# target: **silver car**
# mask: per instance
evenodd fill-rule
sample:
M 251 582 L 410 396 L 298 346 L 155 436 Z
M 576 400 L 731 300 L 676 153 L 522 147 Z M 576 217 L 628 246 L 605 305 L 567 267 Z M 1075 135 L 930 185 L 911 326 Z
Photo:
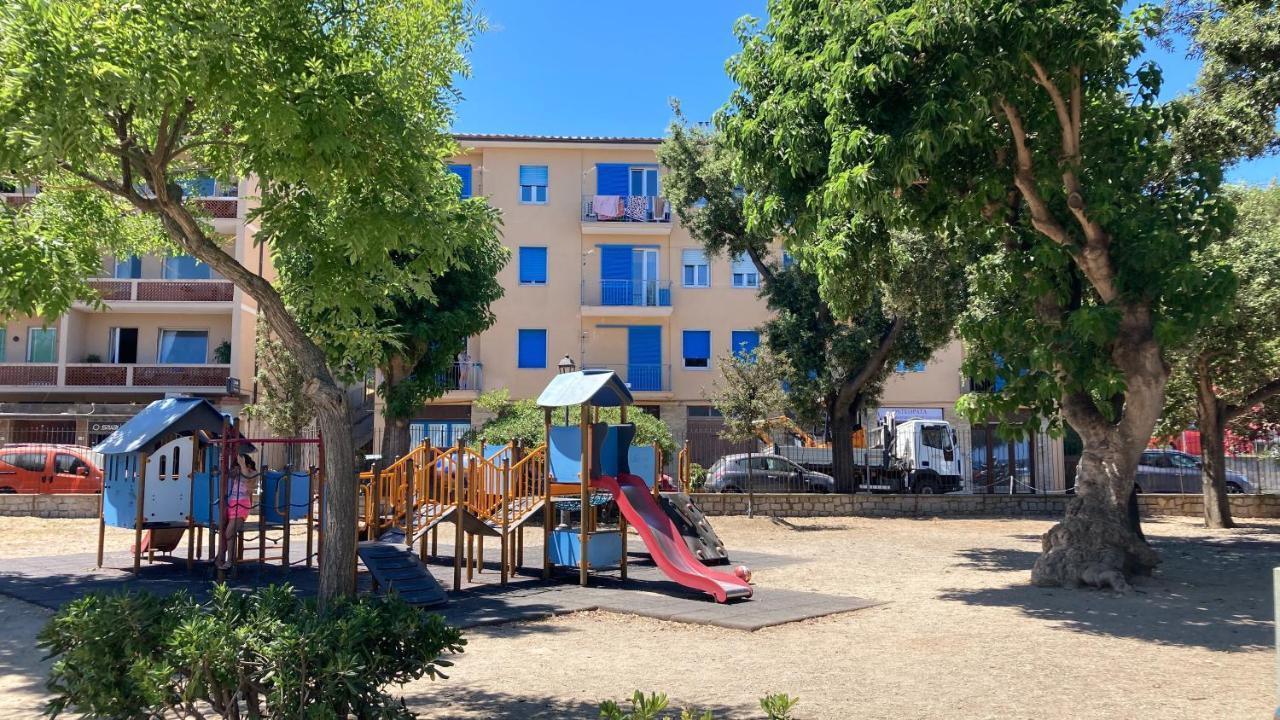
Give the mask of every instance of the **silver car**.
M 1142 453 L 1137 473 L 1136 483 L 1140 492 L 1161 493 L 1201 493 L 1203 488 L 1203 472 L 1201 460 L 1193 455 L 1174 450 L 1147 450 Z M 1226 484 L 1228 493 L 1256 493 L 1257 489 L 1244 474 L 1226 469 Z
M 826 493 L 833 492 L 835 485 L 833 476 L 805 469 L 785 457 L 772 454 L 735 454 L 725 456 L 714 463 L 708 471 L 705 487 L 707 491 L 716 492 L 807 492 Z

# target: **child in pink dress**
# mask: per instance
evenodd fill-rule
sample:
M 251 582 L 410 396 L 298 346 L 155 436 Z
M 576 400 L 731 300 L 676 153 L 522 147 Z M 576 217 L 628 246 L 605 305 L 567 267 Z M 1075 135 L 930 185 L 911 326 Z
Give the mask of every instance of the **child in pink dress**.
M 226 524 L 224 530 L 220 535 L 219 549 L 216 560 L 216 566 L 222 570 L 229 569 L 234 561 L 227 561 L 228 552 L 235 556 L 237 551 L 228 548 L 238 547 L 236 541 L 253 505 L 248 485 L 248 478 L 256 476 L 256 465 L 248 455 L 241 455 L 228 468 L 226 506 Z

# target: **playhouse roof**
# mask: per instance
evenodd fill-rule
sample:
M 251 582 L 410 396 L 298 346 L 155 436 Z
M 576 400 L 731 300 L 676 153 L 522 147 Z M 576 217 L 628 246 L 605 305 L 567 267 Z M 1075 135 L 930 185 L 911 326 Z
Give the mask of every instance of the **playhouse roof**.
M 633 396 L 626 386 L 612 370 L 587 370 L 558 375 L 546 386 L 536 401 L 540 407 L 551 408 L 579 405 L 586 403 L 596 406 L 613 407 L 633 404 Z
M 170 398 L 154 401 L 95 447 L 95 451 L 105 454 L 115 454 L 151 451 L 163 444 L 171 434 L 203 430 L 212 435 L 222 435 L 224 414 L 204 398 Z

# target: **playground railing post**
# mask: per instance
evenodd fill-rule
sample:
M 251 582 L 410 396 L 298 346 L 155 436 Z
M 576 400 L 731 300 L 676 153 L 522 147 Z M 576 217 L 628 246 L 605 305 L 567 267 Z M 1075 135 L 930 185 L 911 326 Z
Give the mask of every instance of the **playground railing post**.
M 581 586 L 585 587 L 589 584 L 588 555 L 590 512 L 590 469 L 591 437 L 590 408 L 585 402 L 580 408 L 581 463 L 579 481 L 580 517 L 579 540 L 580 547 L 579 570 L 579 581 Z
M 453 583 L 455 591 L 459 591 L 461 587 L 461 575 L 463 554 L 465 550 L 463 515 L 465 511 L 464 482 L 463 446 L 461 439 L 457 439 L 454 452 L 455 460 L 453 472 L 454 476 L 454 519 L 455 523 L 454 564 L 454 572 Z
M 291 544 L 290 540 L 291 528 L 290 524 L 292 508 L 291 484 L 293 471 L 292 466 L 287 464 L 284 469 L 285 473 L 283 479 L 284 499 L 282 519 L 283 528 L 282 549 L 283 566 L 287 570 L 291 564 Z M 279 486 L 277 486 L 277 494 L 279 491 Z
M 306 567 L 310 568 L 312 564 L 313 540 L 312 536 L 314 529 L 314 524 L 313 511 L 315 499 L 318 496 L 316 482 L 317 482 L 317 475 L 315 466 L 308 467 L 308 484 L 306 514 Z
M 542 476 L 544 485 L 543 526 L 544 539 L 543 544 L 543 579 L 550 579 L 551 569 L 549 548 L 553 518 L 550 469 L 550 439 L 552 420 L 552 408 L 544 408 L 544 462 L 542 468 Z
M 503 586 L 508 582 L 509 570 L 508 566 L 509 560 L 509 527 L 511 511 L 510 464 L 510 457 L 503 457 L 502 476 L 501 475 L 503 503 L 501 521 L 501 542 L 500 581 Z
M 414 519 L 416 514 L 415 497 L 415 483 L 416 479 L 414 462 L 412 456 L 407 456 L 405 462 L 404 472 L 406 478 L 405 505 L 405 544 L 411 548 L 413 541 Z
M 105 478 L 111 476 L 111 469 L 117 461 L 113 456 L 108 462 L 108 471 L 104 478 L 104 486 L 99 494 L 99 520 L 97 554 L 97 567 L 101 568 L 103 564 L 106 522 L 105 524 L 104 506 L 106 490 L 105 485 Z

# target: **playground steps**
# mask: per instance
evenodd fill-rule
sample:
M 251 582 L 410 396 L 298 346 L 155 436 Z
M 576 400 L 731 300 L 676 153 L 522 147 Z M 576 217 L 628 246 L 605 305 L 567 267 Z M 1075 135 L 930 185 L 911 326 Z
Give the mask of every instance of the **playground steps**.
M 502 531 L 501 522 L 502 510 L 500 506 L 493 512 L 494 516 L 482 519 L 468 513 L 468 522 L 464 522 L 464 527 L 467 532 L 477 533 L 495 537 L 501 536 Z M 514 531 L 535 517 L 540 517 L 544 501 L 538 500 L 532 506 L 520 509 L 519 514 L 513 514 L 509 521 L 508 526 L 509 531 Z M 514 510 L 521 499 L 513 499 L 511 505 Z
M 421 607 L 435 607 L 447 603 L 448 599 L 445 590 L 411 550 L 389 534 L 382 539 L 361 542 L 358 547 L 358 556 L 383 593 L 394 592 L 409 604 Z

